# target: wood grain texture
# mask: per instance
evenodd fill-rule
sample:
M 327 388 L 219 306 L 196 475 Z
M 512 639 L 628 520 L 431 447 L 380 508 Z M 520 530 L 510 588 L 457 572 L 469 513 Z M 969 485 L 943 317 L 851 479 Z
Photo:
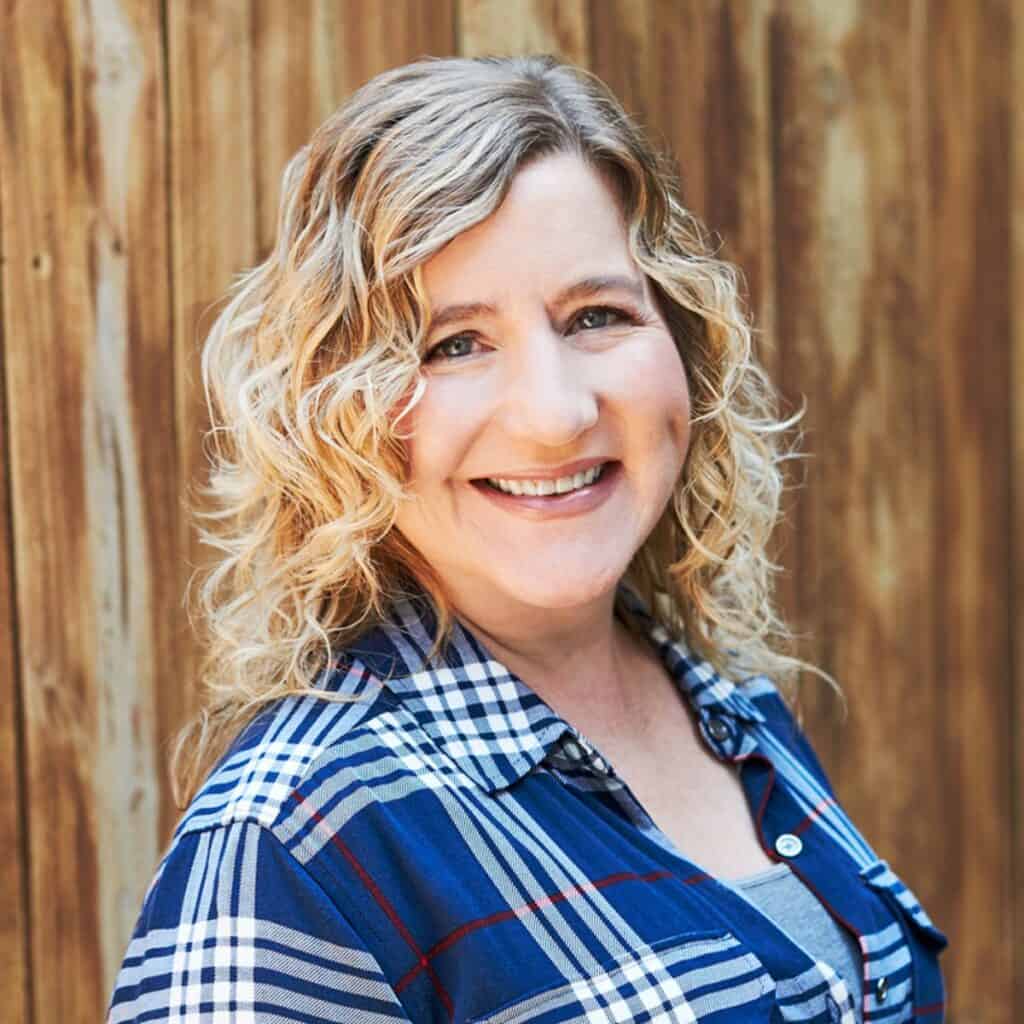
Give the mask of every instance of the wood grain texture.
M 828 92 L 821 75 L 836 75 L 824 62 L 836 63 L 835 44 L 828 39 L 828 26 L 805 5 L 777 4 L 767 30 L 771 132 L 774 280 L 777 293 L 775 325 L 779 345 L 772 370 L 790 408 L 806 400 L 809 412 L 801 423 L 806 459 L 791 466 L 789 481 L 797 490 L 787 529 L 783 557 L 795 583 L 788 593 L 787 611 L 792 625 L 807 639 L 801 646 L 801 655 L 833 672 L 838 669 L 832 658 L 827 588 L 823 576 L 829 567 L 826 531 L 831 521 L 824 503 L 823 465 L 832 438 L 822 424 L 832 401 L 829 375 L 822 366 L 839 340 L 828 336 L 822 289 L 826 286 L 823 262 L 830 257 L 829 243 L 856 244 L 855 238 L 830 239 L 826 234 L 822 193 L 830 168 L 827 150 L 831 122 L 827 112 Z M 808 681 L 800 695 L 808 730 L 842 797 L 841 780 L 836 777 L 839 734 L 835 703 L 820 684 Z M 851 313 L 849 303 L 836 312 L 837 319 Z
M 288 159 L 307 141 L 311 133 L 337 103 L 337 50 L 333 7 L 322 4 L 286 5 L 268 0 L 258 0 L 253 5 L 252 103 L 256 115 L 252 118 L 255 182 L 258 257 L 263 258 L 270 252 L 275 236 L 280 178 Z
M 5 231 L 6 219 L 17 199 L 10 184 L 15 171 L 11 164 L 11 149 L 7 118 L 0 121 L 0 459 L 3 465 L 0 474 L 0 792 L 7 796 L 0 801 L 0 905 L 6 911 L 0 918 L 0 990 L 5 993 L 4 1019 L 29 1024 L 33 1022 L 30 959 L 28 864 L 30 818 L 24 790 L 26 760 L 17 628 L 16 583 L 14 575 L 12 505 L 9 488 L 10 447 L 7 424 L 9 419 L 3 357 L 8 341 L 9 322 L 5 314 L 5 297 L 14 285 Z M 9 80 L 16 67 L 15 61 L 0 62 L 0 111 L 10 109 L 9 94 L 17 83 Z M 0 38 L 13 38 L 13 9 L 0 5 Z
M 1012 742 L 1010 694 L 1009 431 L 1010 243 L 1007 212 L 1009 208 L 1010 3 L 993 0 L 977 5 L 927 5 L 926 62 L 928 144 L 930 341 L 937 356 L 939 390 L 936 399 L 938 443 L 936 528 L 933 534 L 936 613 L 941 626 L 936 639 L 936 671 L 942 702 L 940 718 L 942 756 L 937 766 L 943 792 L 956 795 L 943 806 L 945 887 L 943 894 L 948 925 L 959 940 L 951 982 L 953 1019 L 1001 1022 L 1013 996 L 1011 937 L 1013 899 L 1010 848 Z M 979 993 L 985 993 L 987 1004 L 979 1011 Z
M 583 0 L 456 0 L 459 52 L 464 55 L 510 55 L 536 53 L 551 53 L 578 64 L 587 65 L 589 50 L 586 13 Z
M 64 529 L 61 493 L 82 494 L 80 467 L 57 450 L 65 437 L 78 438 L 73 397 L 78 388 L 76 324 L 69 324 L 61 359 L 52 341 L 61 315 L 82 307 L 81 290 L 62 257 L 68 233 L 74 139 L 59 130 L 73 123 L 75 111 L 66 107 L 63 93 L 72 73 L 64 12 L 53 11 L 33 25 L 23 5 L 4 10 L 4 44 L 17 59 L 3 61 L 3 300 L 7 438 L 12 512 L 14 595 L 19 633 L 19 665 L 11 680 L 20 683 L 24 713 L 21 777 L 25 814 L 42 795 L 47 814 L 28 817 L 22 822 L 29 853 L 27 920 L 30 958 L 45 953 L 73 990 L 81 991 L 79 975 L 100 973 L 94 958 L 81 965 L 80 939 L 99 925 L 94 916 L 81 927 L 78 891 L 95 892 L 95 851 L 67 883 L 54 878 L 62 861 L 68 875 L 75 860 L 74 835 L 91 836 L 90 808 L 75 806 L 83 775 L 75 764 L 83 747 L 62 726 L 67 707 L 82 700 L 77 606 L 82 524 Z M 38 977 L 28 964 L 35 988 L 52 987 L 56 976 L 49 971 Z M 70 586 L 61 582 L 61 566 L 74 566 Z M 72 842 L 52 843 L 54 828 L 62 829 Z M 22 1007 L 35 1020 L 48 1019 L 36 1006 Z
M 1010 874 L 1006 822 L 1009 818 L 1008 575 L 997 551 L 1008 544 L 1006 473 L 1006 283 L 964 256 L 974 248 L 1005 268 L 1007 244 L 993 211 L 1005 208 L 1005 159 L 996 146 L 1000 85 L 981 74 L 979 24 L 960 7 L 929 27 L 924 4 L 787 6 L 774 31 L 779 149 L 776 159 L 780 331 L 794 350 L 788 365 L 811 397 L 811 448 L 816 452 L 808 492 L 801 504 L 801 585 L 822 644 L 822 661 L 847 687 L 851 709 L 830 768 L 842 797 L 878 851 L 909 879 L 955 942 L 945 961 L 954 1020 L 1009 1021 L 1013 979 L 1007 940 Z M 984 327 L 976 320 L 977 286 L 986 290 Z M 942 857 L 934 855 L 940 821 Z
M 339 102 L 374 75 L 384 70 L 424 56 L 448 56 L 456 53 L 456 0 L 398 0 L 385 4 L 368 3 L 364 0 L 343 0 L 333 8 L 335 92 Z
M 32 1024 L 32 978 L 30 970 L 29 892 L 28 887 L 29 815 L 24 789 L 25 749 L 17 636 L 16 598 L 12 551 L 12 529 L 7 477 L 5 472 L 0 477 L 0 705 L 0 789 L 6 796 L 0 803 L 0 905 L 6 909 L 0 921 L 0 985 L 6 996 L 0 1018 L 14 1022 Z M 0 448 L 6 465 L 8 451 L 4 410 L 0 407 Z M 0 286 L 0 316 L 3 291 Z M 4 173 L 0 157 L 0 178 Z M 4 19 L 0 14 L 0 30 Z M 4 188 L 0 180 L 0 196 Z
M 161 788 L 153 709 L 155 691 L 172 685 L 165 623 L 177 597 L 160 583 L 175 554 L 165 541 L 175 522 L 173 477 L 167 477 L 172 403 L 168 392 L 165 230 L 159 112 L 162 108 L 159 25 L 149 4 L 98 2 L 85 5 L 7 5 L 8 39 L 18 56 L 5 82 L 5 147 L 18 158 L 5 164 L 4 189 L 19 201 L 4 203 L 4 237 L 19 255 L 5 267 L 4 326 L 18 344 L 5 346 L 20 664 L 25 711 L 26 803 L 35 810 L 30 826 L 30 903 L 35 1020 L 94 1020 L 123 951 L 158 850 L 156 818 Z
M 182 559 L 173 539 L 178 518 L 173 393 L 166 383 L 173 379 L 166 231 L 168 216 L 161 26 L 157 11 L 145 0 L 94 0 L 79 11 L 83 79 L 87 83 L 89 198 L 94 215 L 88 253 L 94 309 L 90 395 L 83 422 L 85 447 L 93 606 L 96 611 L 95 671 L 100 685 L 98 747 L 93 776 L 98 805 L 102 966 L 107 979 L 121 962 L 124 931 L 132 927 L 161 845 L 157 813 L 167 799 L 167 780 L 161 757 L 164 740 L 156 719 L 157 695 L 180 686 L 175 656 L 185 624 L 175 577 Z
M 1024 365 L 1024 12 L 1018 4 L 1011 8 L 1012 64 L 1010 94 L 1012 117 L 1010 128 L 1012 142 L 1011 169 L 1010 222 L 1012 237 L 1012 326 L 1010 340 L 1011 363 L 1009 412 L 1011 421 L 1011 494 L 1009 514 L 1010 538 L 1009 548 L 1012 578 L 1010 627 L 1013 645 L 1011 656 L 1014 717 L 1013 723 L 1013 818 L 1015 842 L 1013 853 L 1012 896 L 1014 921 L 1011 942 L 1015 980 L 1015 1007 L 1024 1009 L 1024 898 L 1021 894 L 1024 883 L 1024 726 Z
M 1007 209 L 1007 103 L 1006 8 L 995 4 L 981 12 L 919 4 L 829 4 L 779 5 L 772 31 L 777 320 L 786 378 L 809 395 L 808 446 L 814 454 L 797 521 L 801 621 L 820 639 L 819 660 L 847 686 L 850 719 L 837 731 L 833 716 L 811 712 L 810 732 L 836 740 L 824 757 L 842 798 L 879 852 L 907 877 L 954 941 L 945 959 L 952 1021 L 1014 1021 L 1010 916 L 1014 898 L 1007 823 L 1011 819 L 1009 582 L 1005 552 L 1011 546 L 1008 492 L 1008 240 L 998 211 Z

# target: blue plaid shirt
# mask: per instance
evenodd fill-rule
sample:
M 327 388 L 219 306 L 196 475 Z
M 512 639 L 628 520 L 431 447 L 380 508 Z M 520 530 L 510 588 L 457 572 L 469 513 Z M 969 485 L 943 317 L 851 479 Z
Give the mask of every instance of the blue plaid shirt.
M 863 1003 L 857 1008 L 845 982 L 729 887 L 677 853 L 645 815 L 615 771 L 586 738 L 494 659 L 462 624 L 441 660 L 427 660 L 436 622 L 426 601 L 411 599 L 394 606 L 394 621 L 375 628 L 349 649 L 318 685 L 361 699 L 343 704 L 309 697 L 283 699 L 251 723 L 185 812 L 149 890 L 112 994 L 108 1021 L 244 1022 L 579 1022 L 870 1022 L 936 1024 L 943 1019 L 943 985 L 937 958 L 947 941 L 890 866 L 875 854 L 840 807 L 813 752 L 772 683 L 761 675 L 734 686 L 666 633 L 624 585 L 617 599 L 643 628 L 696 716 L 703 739 L 716 758 L 741 765 L 741 781 L 765 851 L 790 865 L 858 944 L 863 964 Z

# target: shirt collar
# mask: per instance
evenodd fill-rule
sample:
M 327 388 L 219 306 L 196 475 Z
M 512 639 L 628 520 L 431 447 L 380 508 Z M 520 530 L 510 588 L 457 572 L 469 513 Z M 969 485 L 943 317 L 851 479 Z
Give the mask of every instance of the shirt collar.
M 520 679 L 494 658 L 467 626 L 455 619 L 451 641 L 438 657 L 428 658 L 436 629 L 436 616 L 427 595 L 414 594 L 393 603 L 389 620 L 374 627 L 350 646 L 348 654 L 362 662 L 409 710 L 431 738 L 460 769 L 490 793 L 506 788 L 534 768 L 564 734 L 581 735 Z M 640 597 L 626 583 L 620 583 L 616 597 L 620 608 L 630 613 L 703 724 L 721 715 L 743 722 L 761 722 L 765 719 L 748 697 L 655 620 Z

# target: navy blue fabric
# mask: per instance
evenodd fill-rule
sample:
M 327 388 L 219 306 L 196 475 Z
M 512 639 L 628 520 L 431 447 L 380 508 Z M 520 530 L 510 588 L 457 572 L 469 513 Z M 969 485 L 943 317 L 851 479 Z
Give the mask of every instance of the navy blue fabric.
M 858 1008 L 834 966 L 814 958 L 732 889 L 674 850 L 600 751 L 493 657 L 462 623 L 441 658 L 428 659 L 435 621 L 424 600 L 399 601 L 390 620 L 363 636 L 321 680 L 324 697 L 292 697 L 276 703 L 247 728 L 186 810 L 148 892 L 113 992 L 108 1019 L 112 1022 L 429 1021 L 491 1022 L 706 1021 L 710 1024 L 942 1021 L 944 997 L 938 955 L 947 943 L 912 893 L 852 825 L 776 687 L 762 675 L 733 684 L 664 630 L 631 590 L 621 586 L 618 607 L 646 634 L 700 725 L 700 734 L 713 756 L 736 765 L 765 852 L 778 861 L 776 839 L 793 852 L 787 862 L 855 941 L 862 954 L 864 1000 Z

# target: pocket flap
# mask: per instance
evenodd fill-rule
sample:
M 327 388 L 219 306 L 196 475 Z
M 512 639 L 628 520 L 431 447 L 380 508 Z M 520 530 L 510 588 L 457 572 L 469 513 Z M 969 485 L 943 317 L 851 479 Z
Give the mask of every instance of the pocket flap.
M 569 980 L 553 988 L 521 997 L 476 1019 L 471 1024 L 579 1024 L 597 1019 L 622 1021 L 651 1020 L 691 1023 L 712 1014 L 716 1024 L 752 1024 L 769 1021 L 774 1003 L 775 983 L 754 953 L 745 950 L 731 932 L 680 935 L 660 941 L 604 966 L 598 973 Z
M 894 872 L 886 861 L 879 860 L 861 871 L 861 877 L 872 888 L 886 895 L 891 903 L 895 904 L 916 928 L 921 935 L 940 950 L 948 946 L 948 938 L 932 921 L 915 895 Z

